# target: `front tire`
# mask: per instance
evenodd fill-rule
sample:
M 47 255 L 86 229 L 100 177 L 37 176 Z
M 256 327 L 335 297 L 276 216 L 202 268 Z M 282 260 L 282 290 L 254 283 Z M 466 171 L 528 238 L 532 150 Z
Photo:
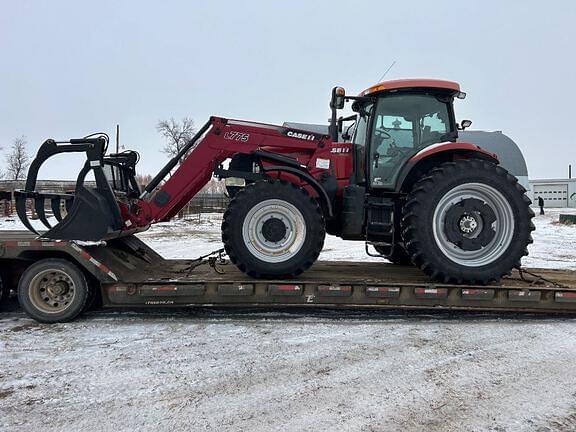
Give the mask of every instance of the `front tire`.
M 89 297 L 89 290 L 87 282 L 83 274 L 77 266 L 65 259 L 43 259 L 29 266 L 21 277 L 18 287 L 18 297 L 20 305 L 31 318 L 43 323 L 67 322 L 77 317 L 84 309 Z
M 484 284 L 498 280 L 520 264 L 522 257 L 528 254 L 527 246 L 532 243 L 531 232 L 535 229 L 531 221 L 534 214 L 530 208 L 530 201 L 517 179 L 502 168 L 488 161 L 470 159 L 445 163 L 432 171 L 415 185 L 406 202 L 402 223 L 405 244 L 414 264 L 434 279 L 446 283 Z
M 303 189 L 293 184 L 284 181 L 268 180 L 250 184 L 236 194 L 224 215 L 222 227 L 222 238 L 225 249 L 232 262 L 242 271 L 255 278 L 289 278 L 299 275 L 314 263 L 323 247 L 325 235 L 325 224 L 321 210 L 316 200 Z

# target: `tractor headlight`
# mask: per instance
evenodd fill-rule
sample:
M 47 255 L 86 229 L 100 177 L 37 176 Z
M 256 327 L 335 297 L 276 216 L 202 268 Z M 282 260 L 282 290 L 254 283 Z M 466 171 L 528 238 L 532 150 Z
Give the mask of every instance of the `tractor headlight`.
M 225 186 L 238 187 L 245 187 L 246 184 L 245 179 L 241 178 L 233 177 L 227 177 L 229 178 L 225 178 L 224 183 L 225 181 Z

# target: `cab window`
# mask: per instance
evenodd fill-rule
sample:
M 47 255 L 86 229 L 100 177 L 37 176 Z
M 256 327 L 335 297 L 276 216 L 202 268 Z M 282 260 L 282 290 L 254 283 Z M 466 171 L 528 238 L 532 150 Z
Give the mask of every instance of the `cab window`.
M 393 187 L 399 172 L 408 159 L 425 147 L 452 139 L 453 135 L 453 126 L 448 101 L 433 94 L 421 94 L 402 93 L 389 95 L 379 98 L 375 109 L 370 152 L 370 180 L 373 187 Z

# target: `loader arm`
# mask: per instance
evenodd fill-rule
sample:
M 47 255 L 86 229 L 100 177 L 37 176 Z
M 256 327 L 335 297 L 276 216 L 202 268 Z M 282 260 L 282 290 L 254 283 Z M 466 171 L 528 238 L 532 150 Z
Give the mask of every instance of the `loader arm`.
M 318 147 L 318 141 L 308 141 L 283 135 L 283 127 L 259 123 L 212 117 L 187 144 L 158 174 L 146 187 L 141 197 L 143 201 L 140 204 L 144 219 L 137 220 L 139 225 L 169 220 L 180 212 L 186 205 L 210 180 L 215 170 L 227 159 L 237 154 L 251 154 L 263 147 L 282 147 L 297 151 L 306 151 L 313 153 Z M 161 183 L 172 171 L 171 176 L 158 188 Z M 266 152 L 258 152 L 259 156 L 265 158 Z
M 262 168 L 259 173 L 244 173 L 254 179 L 261 179 L 273 172 L 285 174 L 291 182 L 310 184 L 319 196 L 328 201 L 327 195 L 314 177 L 319 175 L 315 157 L 329 157 L 329 137 L 322 135 L 308 135 L 288 130 L 281 126 L 215 117 L 211 117 L 196 134 L 166 165 L 140 193 L 135 178 L 138 153 L 131 151 L 106 155 L 108 137 L 99 135 L 64 141 L 47 140 L 41 147 L 31 165 L 25 190 L 16 192 L 18 215 L 28 229 L 45 238 L 56 240 L 100 241 L 107 240 L 145 230 L 153 223 L 169 220 L 184 208 L 187 204 L 209 181 L 216 170 L 224 176 L 230 176 L 229 172 L 223 169 L 222 162 L 238 154 L 248 154 L 256 157 Z M 86 162 L 77 179 L 74 194 L 56 194 L 36 191 L 36 181 L 39 168 L 50 156 L 69 152 L 86 153 Z M 28 200 L 35 200 L 32 208 L 49 230 L 44 232 L 37 231 L 28 219 Z M 52 227 L 44 210 L 48 199 L 58 224 Z M 89 173 L 93 173 L 95 180 L 94 187 L 85 181 Z M 64 201 L 66 209 L 65 217 L 59 212 Z M 304 158 L 305 164 L 290 155 L 294 154 Z M 332 213 L 328 203 L 328 214 Z

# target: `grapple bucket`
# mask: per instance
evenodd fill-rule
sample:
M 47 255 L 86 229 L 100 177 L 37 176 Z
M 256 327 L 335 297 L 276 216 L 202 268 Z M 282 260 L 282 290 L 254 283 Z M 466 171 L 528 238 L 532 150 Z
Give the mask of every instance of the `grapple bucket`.
M 16 208 L 18 216 L 26 227 L 31 231 L 46 239 L 60 240 L 98 241 L 116 237 L 121 234 L 123 222 L 117 201 L 103 170 L 107 137 L 99 136 L 95 138 L 90 137 L 67 141 L 65 145 L 48 139 L 41 147 L 29 170 L 25 190 L 15 192 Z M 86 152 L 87 160 L 78 177 L 74 194 L 43 193 L 35 190 L 38 171 L 43 162 L 53 155 L 65 152 Z M 30 208 L 31 212 L 36 214 L 47 230 L 37 230 L 28 218 L 28 200 L 32 201 Z M 95 187 L 86 187 L 85 182 L 86 175 L 92 171 L 95 179 Z M 53 216 L 57 220 L 51 223 L 46 213 L 46 207 L 49 200 Z M 66 214 L 62 215 L 62 203 L 64 203 Z

